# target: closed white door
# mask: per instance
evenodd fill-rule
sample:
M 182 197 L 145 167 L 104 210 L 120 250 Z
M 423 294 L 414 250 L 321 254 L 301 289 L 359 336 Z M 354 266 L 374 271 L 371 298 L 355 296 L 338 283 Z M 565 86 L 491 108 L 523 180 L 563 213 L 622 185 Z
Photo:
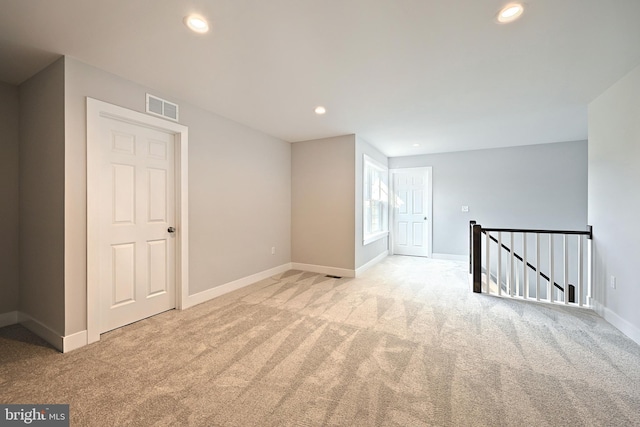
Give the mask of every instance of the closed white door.
M 176 253 L 175 230 L 175 192 L 174 135 L 157 130 L 102 116 L 100 137 L 99 210 L 99 275 L 100 333 L 108 331 L 170 309 L 175 308 Z
M 405 171 L 397 170 L 393 172 L 394 218 L 393 253 L 399 255 L 422 256 L 430 256 L 429 245 L 429 226 L 430 220 L 428 210 L 428 174 L 426 170 L 413 170 Z

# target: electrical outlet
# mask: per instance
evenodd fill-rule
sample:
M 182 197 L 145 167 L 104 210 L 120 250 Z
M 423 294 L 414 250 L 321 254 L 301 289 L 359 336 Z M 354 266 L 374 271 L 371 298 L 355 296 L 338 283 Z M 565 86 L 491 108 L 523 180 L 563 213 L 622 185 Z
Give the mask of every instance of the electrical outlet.
M 275 246 L 271 248 L 271 254 L 274 255 L 276 254 L 276 248 Z
M 463 205 L 461 209 L 462 212 L 469 212 L 469 206 L 465 206 Z
M 616 289 L 616 277 L 612 275 L 610 277 L 610 286 L 612 289 Z

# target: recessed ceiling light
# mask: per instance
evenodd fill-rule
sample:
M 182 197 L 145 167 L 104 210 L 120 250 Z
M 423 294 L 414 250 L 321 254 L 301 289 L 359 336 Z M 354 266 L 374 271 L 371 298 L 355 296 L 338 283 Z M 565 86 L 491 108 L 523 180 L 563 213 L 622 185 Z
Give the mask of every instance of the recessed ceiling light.
M 417 143 L 415 143 L 414 142 L 413 147 L 418 147 L 421 145 Z
M 326 113 L 326 108 L 322 106 L 317 106 L 314 111 L 317 115 L 322 115 Z
M 205 33 L 209 31 L 209 26 L 206 20 L 202 16 L 196 15 L 190 15 L 186 17 L 185 16 L 184 21 L 188 28 L 197 33 Z
M 517 3 L 513 3 L 506 6 L 498 13 L 497 20 L 501 23 L 508 23 L 514 21 L 519 18 L 522 14 L 524 10 L 523 5 Z

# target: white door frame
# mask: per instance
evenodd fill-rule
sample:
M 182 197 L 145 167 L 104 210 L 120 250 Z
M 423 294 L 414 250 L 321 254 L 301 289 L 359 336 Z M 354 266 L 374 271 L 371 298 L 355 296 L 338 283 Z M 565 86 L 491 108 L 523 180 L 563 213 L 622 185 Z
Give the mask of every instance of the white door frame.
M 188 128 L 183 125 L 87 97 L 86 102 L 87 112 L 87 278 L 87 344 L 100 340 L 99 305 L 99 204 L 100 196 L 99 192 L 100 136 L 100 121 L 104 117 L 150 128 L 175 135 L 176 219 L 176 308 L 182 309 L 188 296 L 188 145 Z
M 413 168 L 395 168 L 389 170 L 389 181 L 391 200 L 389 204 L 390 233 L 389 252 L 392 256 L 394 254 L 395 224 L 395 194 L 394 175 L 397 173 L 418 172 L 422 171 L 427 177 L 427 234 L 427 257 L 432 259 L 433 253 L 432 246 L 433 238 L 433 212 L 432 167 L 415 167 Z

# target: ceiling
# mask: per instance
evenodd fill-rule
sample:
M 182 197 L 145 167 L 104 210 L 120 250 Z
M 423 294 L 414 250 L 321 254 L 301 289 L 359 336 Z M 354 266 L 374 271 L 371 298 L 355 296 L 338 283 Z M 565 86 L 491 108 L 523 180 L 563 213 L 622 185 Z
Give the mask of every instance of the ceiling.
M 498 24 L 494 16 L 507 0 L 305 0 L 0 0 L 0 81 L 19 84 L 63 54 L 155 89 L 159 95 L 193 104 L 289 142 L 355 133 L 389 156 L 398 156 L 587 139 L 587 104 L 640 63 L 640 0 L 527 0 L 523 17 L 512 24 Z M 208 18 L 211 29 L 205 36 L 192 33 L 183 24 L 183 18 L 194 11 Z M 313 111 L 318 104 L 327 107 L 327 114 L 318 117 Z

